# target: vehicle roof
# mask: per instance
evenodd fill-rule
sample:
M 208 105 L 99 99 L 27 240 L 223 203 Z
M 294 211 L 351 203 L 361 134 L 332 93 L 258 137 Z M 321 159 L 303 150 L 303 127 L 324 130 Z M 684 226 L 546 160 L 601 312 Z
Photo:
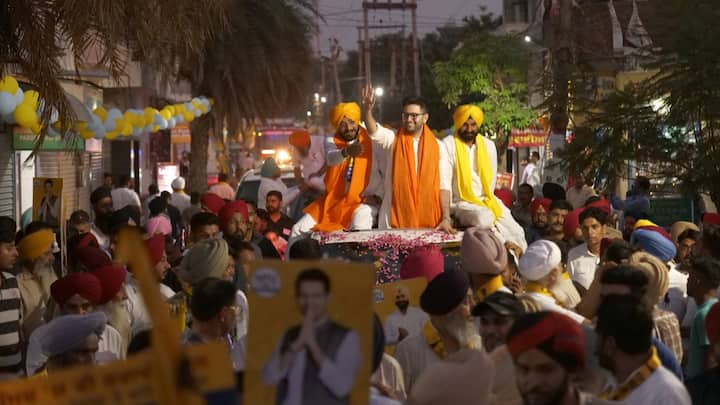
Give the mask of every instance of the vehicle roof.
M 240 180 L 240 183 L 247 181 L 259 181 L 261 178 L 261 169 L 255 169 L 245 172 Z M 294 169 L 281 169 L 281 179 L 294 178 Z

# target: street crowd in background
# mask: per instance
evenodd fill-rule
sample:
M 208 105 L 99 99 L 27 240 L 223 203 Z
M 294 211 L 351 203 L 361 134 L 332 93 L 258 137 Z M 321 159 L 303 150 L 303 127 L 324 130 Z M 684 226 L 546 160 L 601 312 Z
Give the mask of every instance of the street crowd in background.
M 133 189 L 130 178 L 109 179 L 90 196 L 93 212 L 76 211 L 69 217 L 66 250 L 61 253 L 54 227 L 38 220 L 21 227 L 12 218 L 0 217 L 0 379 L 37 378 L 80 364 L 107 364 L 149 348 L 152 325 L 132 270 L 116 262 L 118 231 L 131 226 L 142 233 L 159 289 L 188 344 L 225 341 L 236 372 L 241 376 L 245 365 L 250 264 L 257 259 L 314 260 L 324 259 L 322 247 L 312 232 L 338 232 L 354 230 L 431 229 L 449 234 L 462 233 L 459 267 L 445 267 L 441 250 L 433 245 L 418 248 L 402 260 L 400 278 L 424 277 L 428 283 L 420 298 L 421 312 L 408 307 L 406 294 L 395 297 L 399 314 L 382 328 L 375 321 L 371 404 L 692 404 L 720 404 L 720 215 L 708 213 L 697 223 L 679 221 L 666 230 L 649 217 L 649 179 L 637 177 L 629 197 L 598 196 L 590 185 L 578 184 L 567 190 L 556 184 L 539 185 L 533 168 L 526 173 L 516 195 L 508 190 L 495 190 L 498 158 L 494 143 L 477 133 L 484 115 L 476 105 L 457 106 L 454 115 L 455 134 L 439 140 L 427 126 L 428 114 L 423 100 L 411 97 L 403 102 L 402 127 L 396 131 L 384 127 L 373 117 L 374 91 L 364 90 L 361 103 L 340 103 L 329 113 L 334 135 L 327 138 L 299 131 L 291 135 L 296 186 L 287 187 L 273 158 L 263 162 L 257 200 L 236 200 L 237 179 L 223 173 L 210 189 L 189 191 L 182 176 L 172 182 L 172 194 L 152 184 L 143 200 Z M 308 404 L 297 387 L 300 397 L 287 396 L 283 404 Z M 393 355 L 383 353 L 386 344 L 396 345 Z M 66 271 L 60 271 L 61 256 L 68 258 Z

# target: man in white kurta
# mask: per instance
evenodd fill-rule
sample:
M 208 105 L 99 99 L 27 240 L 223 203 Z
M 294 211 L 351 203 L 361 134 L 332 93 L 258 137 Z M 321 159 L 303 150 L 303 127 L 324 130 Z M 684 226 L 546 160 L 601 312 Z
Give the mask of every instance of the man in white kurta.
M 494 228 L 502 242 L 510 241 L 524 250 L 527 246 L 523 229 L 513 218 L 509 209 L 502 203 L 496 204 L 500 207 L 501 215 L 496 218 L 492 211 L 486 207 L 461 199 L 457 167 L 459 154 L 464 153 L 469 162 L 471 185 L 472 192 L 479 198 L 494 198 L 493 193 L 496 181 L 498 163 L 496 146 L 492 141 L 482 136 L 476 136 L 479 127 L 482 123 L 483 118 L 482 111 L 476 106 L 461 106 L 456 110 L 455 117 L 456 134 L 443 139 L 444 151 L 441 155 L 440 174 L 440 185 L 441 193 L 449 194 L 450 200 L 451 212 L 460 226 L 467 227 Z M 477 144 L 481 139 L 484 144 L 491 172 L 489 190 L 485 190 L 479 171 Z M 464 141 L 460 143 L 465 150 L 456 150 L 456 136 L 460 139 L 464 136 L 473 141 Z M 468 115 L 468 108 L 472 115 Z
M 406 337 L 421 333 L 423 329 L 424 324 L 429 320 L 429 316 L 419 308 L 415 307 L 409 305 L 409 291 L 407 287 L 400 285 L 395 292 L 395 304 L 398 309 L 392 313 L 388 315 L 384 322 L 384 332 L 387 345 L 395 345 Z
M 405 228 L 435 228 L 444 216 L 450 217 L 450 212 L 443 213 L 439 197 L 439 177 L 438 160 L 441 155 L 442 144 L 426 124 L 429 118 L 424 101 L 419 98 L 406 98 L 403 102 L 402 118 L 403 128 L 396 132 L 379 124 L 375 119 L 372 111 L 375 101 L 373 87 L 366 87 L 363 91 L 363 111 L 369 135 L 375 145 L 380 146 L 385 153 L 384 180 L 383 184 L 384 194 L 378 217 L 378 229 Z M 399 180 L 411 190 L 399 201 L 393 201 L 393 189 L 397 188 L 403 191 L 400 184 L 396 184 Z M 406 163 L 407 159 L 412 161 L 412 173 L 397 170 L 396 163 Z M 405 149 L 402 141 L 408 138 L 412 143 L 412 156 L 407 156 L 410 148 Z M 423 145 L 434 146 L 434 151 L 424 150 Z M 393 217 L 393 204 L 401 203 L 401 206 L 395 205 L 395 216 Z M 426 138 L 432 141 L 425 144 Z

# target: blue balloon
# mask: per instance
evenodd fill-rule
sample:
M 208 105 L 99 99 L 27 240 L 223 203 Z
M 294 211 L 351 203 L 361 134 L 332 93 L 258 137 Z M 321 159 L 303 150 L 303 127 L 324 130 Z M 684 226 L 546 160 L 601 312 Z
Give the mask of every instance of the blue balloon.
M 14 96 L 6 92 L 0 91 L 0 115 L 5 116 L 3 115 L 12 114 L 17 106 L 16 100 Z
M 2 116 L 2 121 L 8 124 L 13 125 L 17 122 L 15 122 L 14 114 L 12 113 Z

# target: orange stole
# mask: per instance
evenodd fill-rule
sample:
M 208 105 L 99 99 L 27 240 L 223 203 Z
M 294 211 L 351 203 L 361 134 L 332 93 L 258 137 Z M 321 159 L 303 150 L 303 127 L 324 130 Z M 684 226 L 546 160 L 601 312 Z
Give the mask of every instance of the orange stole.
M 413 143 L 413 136 L 405 133 L 404 129 L 400 130 L 396 137 L 393 153 L 391 224 L 392 228 L 434 228 L 439 223 L 442 213 L 440 205 L 439 174 L 439 165 L 440 153 L 439 146 L 432 131 L 425 124 L 418 147 L 419 168 L 416 171 L 415 157 Z
M 358 136 L 359 141 L 363 147 L 363 153 L 354 159 L 352 178 L 348 188 L 346 182 L 347 169 L 351 159 L 347 158 L 338 166 L 328 166 L 324 179 L 326 190 L 326 195 L 305 208 L 304 212 L 312 216 L 317 223 L 313 231 L 330 232 L 349 228 L 353 213 L 362 202 L 361 194 L 367 186 L 371 176 L 372 162 L 372 142 L 365 129 L 361 127 Z M 338 149 L 345 148 L 349 144 L 339 135 L 335 133 L 334 142 Z

